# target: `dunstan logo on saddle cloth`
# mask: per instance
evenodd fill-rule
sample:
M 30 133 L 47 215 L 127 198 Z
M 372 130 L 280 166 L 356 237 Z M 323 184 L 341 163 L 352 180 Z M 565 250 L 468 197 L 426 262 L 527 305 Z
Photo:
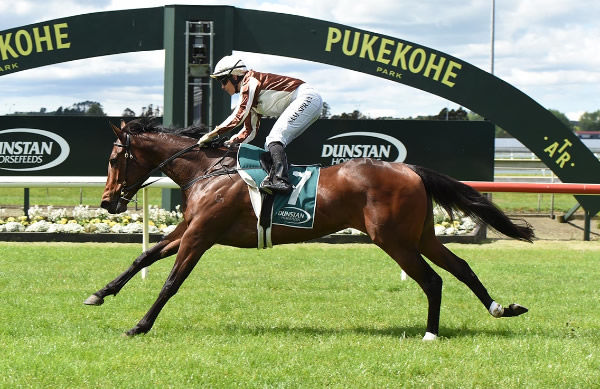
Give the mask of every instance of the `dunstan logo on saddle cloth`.
M 302 209 L 290 206 L 287 206 L 279 210 L 278 210 L 275 216 L 285 222 L 292 224 L 301 224 L 309 222 L 312 219 L 310 213 Z

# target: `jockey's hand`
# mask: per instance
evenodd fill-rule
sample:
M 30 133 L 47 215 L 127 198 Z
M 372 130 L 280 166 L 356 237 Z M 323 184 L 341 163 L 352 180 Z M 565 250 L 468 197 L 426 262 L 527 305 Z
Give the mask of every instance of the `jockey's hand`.
M 225 141 L 224 145 L 229 147 L 236 144 L 241 143 L 241 140 L 237 138 L 236 134 L 229 139 L 226 141 Z
M 218 132 L 215 130 L 212 131 L 202 136 L 197 143 L 202 147 L 204 145 L 205 145 L 218 136 Z

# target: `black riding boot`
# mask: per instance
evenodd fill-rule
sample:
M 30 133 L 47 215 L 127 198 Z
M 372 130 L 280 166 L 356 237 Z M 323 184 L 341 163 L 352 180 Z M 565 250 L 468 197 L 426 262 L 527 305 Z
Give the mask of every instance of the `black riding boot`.
M 269 174 L 261 184 L 260 188 L 264 191 L 271 194 L 275 192 L 285 194 L 289 194 L 293 189 L 289 182 L 287 157 L 283 145 L 279 142 L 274 142 L 267 145 L 272 158 L 273 163 Z

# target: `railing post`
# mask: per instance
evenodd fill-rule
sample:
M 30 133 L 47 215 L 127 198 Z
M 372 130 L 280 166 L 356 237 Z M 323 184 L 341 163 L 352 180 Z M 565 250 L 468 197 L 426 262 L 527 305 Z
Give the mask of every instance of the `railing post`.
M 584 241 L 590 241 L 591 223 L 591 218 L 592 216 L 590 212 L 591 211 L 585 210 L 584 215 Z
M 27 218 L 29 221 L 28 211 L 29 213 L 30 203 L 30 189 L 28 188 L 24 188 L 24 204 L 23 208 L 24 214 Z
M 149 216 L 148 193 L 148 188 L 144 187 L 142 190 L 143 214 L 143 238 L 142 247 L 144 253 L 149 249 Z M 148 271 L 147 266 L 141 270 L 141 274 L 142 280 L 146 278 Z

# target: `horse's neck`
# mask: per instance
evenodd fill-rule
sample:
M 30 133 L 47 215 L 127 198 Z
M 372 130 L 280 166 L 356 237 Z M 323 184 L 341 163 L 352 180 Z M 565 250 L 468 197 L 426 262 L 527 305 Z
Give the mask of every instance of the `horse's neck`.
M 147 152 L 152 158 L 152 163 L 156 168 L 179 152 L 195 144 L 184 140 L 176 136 L 170 135 L 161 134 L 161 136 L 154 138 Z M 202 168 L 199 159 L 195 158 L 190 158 L 190 154 L 197 152 L 197 148 L 192 150 L 167 163 L 161 170 L 166 175 L 179 185 L 183 185 L 190 175 L 193 175 L 195 170 Z
M 195 178 L 212 170 L 219 161 L 223 162 L 224 151 L 219 150 L 203 149 L 193 148 L 193 149 L 177 158 L 164 166 L 162 172 L 170 178 L 180 186 L 184 186 Z M 177 153 L 189 147 L 194 145 L 194 142 L 187 142 L 180 139 L 157 139 L 157 141 L 171 146 L 162 148 L 160 152 L 155 156 L 162 160 L 156 162 L 156 166 L 168 159 Z

